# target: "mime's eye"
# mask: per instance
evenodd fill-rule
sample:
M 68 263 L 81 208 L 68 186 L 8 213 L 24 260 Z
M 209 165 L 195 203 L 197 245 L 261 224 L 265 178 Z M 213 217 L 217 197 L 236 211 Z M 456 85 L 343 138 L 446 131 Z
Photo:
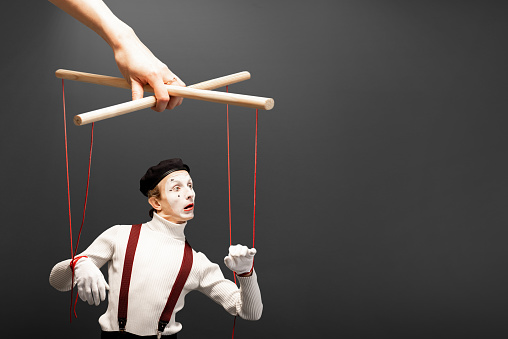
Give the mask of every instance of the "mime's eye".
M 180 187 L 178 186 L 176 186 L 172 189 L 175 191 L 179 191 L 180 189 Z

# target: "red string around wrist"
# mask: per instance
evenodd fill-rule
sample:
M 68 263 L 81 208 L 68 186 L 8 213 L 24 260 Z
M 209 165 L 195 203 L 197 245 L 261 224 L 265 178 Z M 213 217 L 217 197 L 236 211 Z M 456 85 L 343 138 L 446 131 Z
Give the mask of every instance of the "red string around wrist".
M 73 272 L 75 268 L 75 266 L 80 259 L 85 258 L 89 258 L 86 256 L 78 256 L 74 257 L 74 259 L 72 259 L 69 265 L 71 268 Z
M 239 277 L 246 277 L 251 275 L 253 271 L 253 266 L 252 266 L 249 272 L 241 273 L 243 274 L 238 274 Z

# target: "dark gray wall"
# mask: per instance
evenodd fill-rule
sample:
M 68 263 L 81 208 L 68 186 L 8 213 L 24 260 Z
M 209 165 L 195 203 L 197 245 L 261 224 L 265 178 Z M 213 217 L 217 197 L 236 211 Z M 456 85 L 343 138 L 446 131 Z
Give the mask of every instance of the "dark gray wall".
M 112 0 L 106 2 L 119 17 L 132 26 L 145 44 L 188 84 L 244 70 L 252 72 L 252 80 L 230 87 L 231 92 L 273 97 L 276 103 L 274 111 L 259 111 L 259 138 L 256 265 L 266 311 L 259 322 L 237 321 L 236 338 L 300 338 L 324 335 L 341 338 L 507 338 L 506 260 L 508 163 L 506 157 L 507 91 L 506 7 L 490 1 L 219 1 L 138 1 Z M 78 302 L 78 318 L 69 325 L 69 295 L 53 290 L 47 281 L 51 266 L 69 256 L 69 242 L 60 80 L 52 74 L 59 68 L 119 76 L 110 48 L 94 33 L 44 0 L 4 4 L 2 12 L 2 70 L 1 171 L 3 232 L 1 236 L 2 287 L 1 330 L 13 336 L 31 332 L 47 338 L 98 338 L 97 318 L 106 309 Z M 196 219 L 188 224 L 187 235 L 194 247 L 221 264 L 228 247 L 227 176 L 225 106 L 188 100 L 176 110 L 159 114 L 148 110 L 97 123 L 87 216 L 80 246 L 81 250 L 110 225 L 146 222 L 148 206 L 136 187 L 146 168 L 164 158 L 179 156 L 190 164 L 197 191 Z M 233 242 L 250 244 L 252 235 L 252 202 L 254 110 L 231 107 Z M 185 309 L 177 316 L 184 326 L 180 338 L 230 337 L 233 318 L 197 292 L 188 296 Z M 74 230 L 79 227 L 84 194 L 90 128 L 68 125 Z M 68 120 L 76 114 L 129 100 L 129 91 L 67 81 L 66 90 Z

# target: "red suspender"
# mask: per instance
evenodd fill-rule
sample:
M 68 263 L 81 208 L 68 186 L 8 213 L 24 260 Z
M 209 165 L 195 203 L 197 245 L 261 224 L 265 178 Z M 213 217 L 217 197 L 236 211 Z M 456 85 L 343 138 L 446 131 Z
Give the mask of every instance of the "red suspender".
M 118 319 L 120 331 L 125 331 L 125 327 L 127 318 L 128 294 L 133 262 L 134 257 L 141 228 L 141 224 L 132 226 L 127 246 L 122 277 L 118 309 Z M 183 258 L 179 273 L 173 286 L 164 309 L 159 320 L 158 327 L 158 335 L 159 337 L 170 320 L 175 306 L 187 279 L 193 264 L 193 257 L 192 248 L 186 240 Z
M 169 322 L 175 306 L 187 279 L 193 264 L 193 257 L 192 248 L 186 240 L 185 245 L 184 254 L 180 270 L 171 291 L 164 309 L 161 315 L 158 325 L 158 338 L 160 336 L 166 326 Z
M 120 331 L 124 331 L 125 329 L 127 319 L 128 299 L 128 295 L 131 275 L 134 257 L 138 241 L 141 228 L 141 224 L 137 224 L 132 226 L 129 237 L 127 245 L 123 269 L 120 291 L 119 297 L 118 314 L 118 319 Z

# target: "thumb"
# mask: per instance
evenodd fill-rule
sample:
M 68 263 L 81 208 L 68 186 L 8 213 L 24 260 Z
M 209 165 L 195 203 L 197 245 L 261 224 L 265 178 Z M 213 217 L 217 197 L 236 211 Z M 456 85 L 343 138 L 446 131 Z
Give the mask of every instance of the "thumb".
M 230 256 L 226 256 L 224 259 L 224 261 L 225 265 L 229 268 L 231 268 L 232 264 L 232 258 Z
M 135 100 L 143 98 L 144 91 L 143 86 L 143 85 L 135 80 L 131 80 L 132 99 L 133 100 Z

